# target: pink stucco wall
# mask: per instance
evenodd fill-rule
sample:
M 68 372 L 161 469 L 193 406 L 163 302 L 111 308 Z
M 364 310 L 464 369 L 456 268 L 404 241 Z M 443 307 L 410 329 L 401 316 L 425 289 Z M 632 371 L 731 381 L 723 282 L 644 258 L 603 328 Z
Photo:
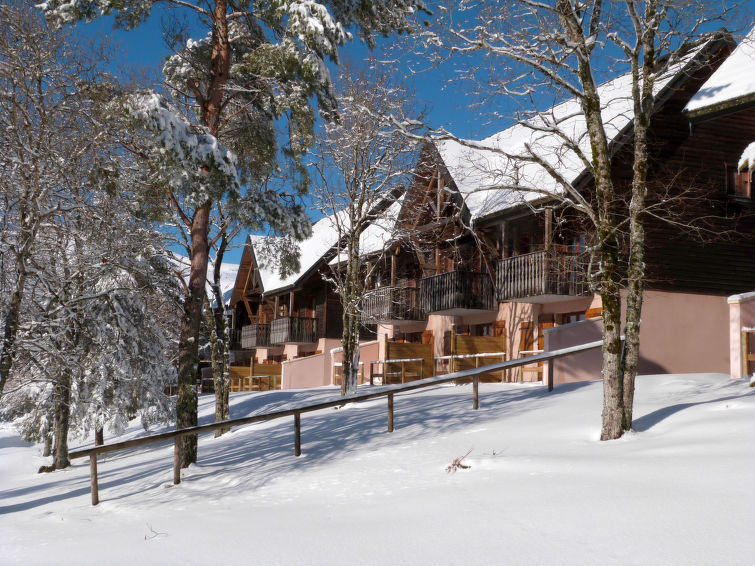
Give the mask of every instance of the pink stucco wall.
M 730 372 L 732 378 L 739 379 L 746 377 L 744 374 L 742 354 L 742 329 L 747 328 L 755 328 L 755 292 L 732 296 L 728 298 L 729 314 L 729 338 Z
M 364 376 L 365 382 L 369 382 L 370 378 L 370 362 L 383 359 L 381 356 L 381 344 L 379 340 L 375 340 L 360 345 L 360 361 L 363 365 Z M 332 364 L 338 363 L 342 363 L 343 355 L 342 350 L 338 350 L 332 353 Z M 334 369 L 331 369 L 332 375 L 335 375 Z M 376 371 L 380 371 L 379 367 Z
M 639 370 L 640 374 L 712 372 L 729 373 L 729 310 L 725 297 L 651 291 L 646 291 L 643 303 L 641 338 L 641 356 Z M 600 352 L 596 351 L 568 357 L 554 362 L 554 384 L 595 379 L 600 379 Z M 602 323 L 599 319 L 560 326 L 546 331 L 546 349 L 552 350 L 600 339 Z M 626 309 L 623 295 L 622 302 L 622 313 Z
M 294 389 L 323 386 L 330 384 L 330 375 L 328 374 L 330 354 L 323 353 L 283 362 L 282 367 L 282 389 Z

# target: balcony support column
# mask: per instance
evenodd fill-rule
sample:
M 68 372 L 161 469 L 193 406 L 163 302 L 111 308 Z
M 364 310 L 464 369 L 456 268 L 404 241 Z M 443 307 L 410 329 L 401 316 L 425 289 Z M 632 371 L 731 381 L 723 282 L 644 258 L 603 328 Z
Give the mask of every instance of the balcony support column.
M 551 250 L 552 240 L 552 215 L 553 211 L 550 207 L 545 209 L 544 246 L 545 251 L 548 252 Z

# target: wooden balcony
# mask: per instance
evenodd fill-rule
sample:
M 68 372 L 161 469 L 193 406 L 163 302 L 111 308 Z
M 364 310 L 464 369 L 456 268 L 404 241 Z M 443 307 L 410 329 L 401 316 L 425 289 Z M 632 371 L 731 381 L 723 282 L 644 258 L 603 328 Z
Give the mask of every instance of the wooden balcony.
M 463 315 L 483 311 L 494 311 L 497 305 L 495 301 L 492 284 L 490 278 L 487 274 L 462 270 L 458 270 L 421 279 L 419 304 L 422 312 L 429 314 Z
M 586 254 L 568 253 L 553 251 L 540 251 L 499 260 L 496 267 L 496 283 L 497 297 L 499 301 L 517 301 L 537 303 L 546 303 L 589 294 L 588 264 L 590 259 Z
M 256 323 L 242 327 L 241 332 L 241 349 L 252 349 L 258 347 L 270 346 L 270 325 Z
M 363 298 L 361 318 L 363 323 L 370 324 L 385 322 L 396 324 L 406 321 L 418 321 L 424 318 L 419 307 L 418 296 L 418 289 L 411 287 L 383 287 L 366 292 Z
M 270 344 L 277 345 L 288 343 L 311 343 L 316 342 L 318 338 L 317 329 L 317 318 L 286 317 L 274 319 L 270 325 Z

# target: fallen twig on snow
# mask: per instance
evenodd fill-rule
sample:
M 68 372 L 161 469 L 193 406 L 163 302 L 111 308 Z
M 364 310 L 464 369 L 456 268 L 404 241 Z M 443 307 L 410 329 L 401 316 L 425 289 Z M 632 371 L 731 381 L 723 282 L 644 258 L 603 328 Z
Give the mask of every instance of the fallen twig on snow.
M 456 457 L 448 467 L 447 465 L 446 472 L 449 473 L 455 473 L 459 469 L 468 469 L 472 467 L 470 465 L 466 465 L 462 463 L 465 458 L 472 452 L 471 448 L 465 455 L 460 457 Z

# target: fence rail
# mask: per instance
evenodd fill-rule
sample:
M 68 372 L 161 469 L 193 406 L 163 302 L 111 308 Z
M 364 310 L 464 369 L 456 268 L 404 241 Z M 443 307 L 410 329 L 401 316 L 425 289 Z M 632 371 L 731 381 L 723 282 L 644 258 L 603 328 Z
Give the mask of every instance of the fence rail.
M 479 406 L 478 384 L 480 374 L 504 370 L 542 361 L 549 361 L 576 353 L 602 348 L 602 340 L 586 344 L 516 359 L 500 362 L 436 377 L 427 378 L 399 385 L 382 387 L 376 391 L 345 396 L 333 400 L 224 421 L 161 433 L 140 438 L 73 451 L 69 455 L 70 459 L 90 457 L 90 481 L 92 504 L 97 505 L 99 501 L 97 455 L 174 439 L 173 484 L 180 484 L 180 456 L 178 439 L 185 436 L 250 424 L 269 421 L 290 416 L 294 416 L 294 454 L 298 457 L 301 453 L 301 414 L 344 405 L 350 403 L 386 397 L 388 405 L 388 432 L 393 432 L 394 395 L 467 378 L 473 378 L 473 409 L 477 410 Z M 553 390 L 553 364 L 548 363 L 548 391 Z

